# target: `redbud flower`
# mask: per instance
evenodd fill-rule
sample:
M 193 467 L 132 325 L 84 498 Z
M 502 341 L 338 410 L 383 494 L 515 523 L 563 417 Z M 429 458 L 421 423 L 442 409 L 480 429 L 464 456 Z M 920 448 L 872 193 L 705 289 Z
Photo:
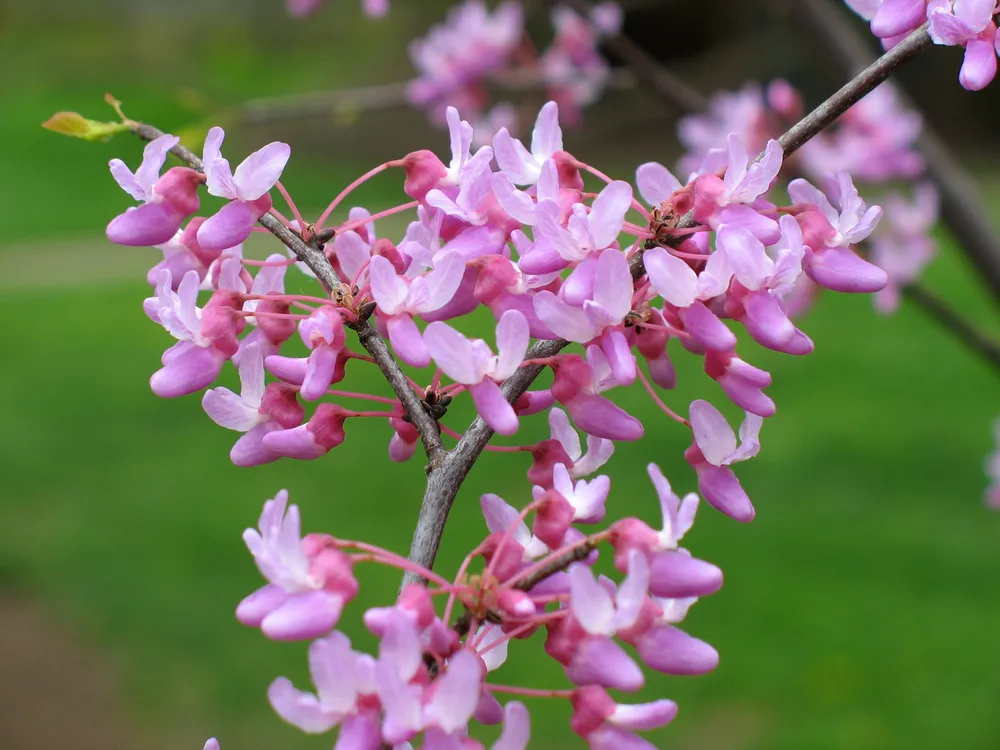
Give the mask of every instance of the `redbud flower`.
M 549 547 L 531 533 L 527 523 L 519 519 L 520 512 L 497 495 L 488 492 L 481 497 L 480 505 L 487 527 L 492 533 L 510 535 L 510 539 L 517 543 L 524 550 L 524 560 L 536 559 L 548 553 Z
M 646 730 L 658 728 L 671 722 L 677 714 L 677 704 L 669 700 L 661 700 L 644 704 L 617 704 L 600 686 L 592 685 L 576 690 L 572 699 L 573 715 L 570 723 L 573 731 L 588 741 L 591 750 L 656 750 L 656 746 L 634 734 L 633 730 Z
M 749 499 L 729 465 L 748 459 L 756 455 L 760 447 L 758 437 L 762 419 L 748 412 L 740 428 L 740 444 L 738 448 L 735 434 L 723 415 L 713 405 L 701 400 L 695 400 L 690 406 L 690 420 L 695 442 L 685 453 L 685 459 L 696 469 L 700 493 L 708 502 L 721 511 L 739 521 L 748 522 L 752 520 L 755 512 Z
M 134 174 L 120 159 L 111 159 L 109 166 L 113 176 L 120 186 L 134 198 L 143 202 L 142 206 L 131 208 L 111 221 L 107 228 L 107 236 L 113 243 L 130 246 L 149 246 L 165 244 L 175 236 L 183 220 L 199 209 L 197 188 L 204 180 L 204 176 L 187 167 L 173 167 L 160 177 L 159 172 L 165 162 L 167 153 L 180 141 L 176 136 L 164 135 L 146 144 L 143 154 L 143 161 Z
M 936 44 L 965 46 L 965 54 L 959 77 L 961 85 L 968 90 L 976 91 L 985 88 L 995 77 L 997 69 L 997 54 L 995 50 L 995 41 L 997 37 L 997 28 L 993 18 L 996 8 L 995 0 L 930 0 L 927 9 L 929 24 L 928 33 Z
M 594 200 L 589 211 L 581 204 L 574 205 L 566 227 L 560 223 L 558 210 L 542 210 L 542 206 L 538 207 L 537 230 L 541 237 L 552 243 L 558 254 L 568 261 L 578 261 L 586 259 L 590 254 L 599 252 L 613 245 L 622 229 L 625 216 L 631 206 L 632 188 L 627 182 L 615 181 L 606 186 Z M 546 209 L 558 209 L 555 205 L 545 202 Z
M 326 633 L 336 625 L 344 605 L 356 595 L 358 587 L 349 557 L 321 539 L 301 539 L 299 510 L 295 505 L 287 506 L 288 492 L 283 490 L 265 503 L 258 525 L 259 530 L 247 529 L 242 536 L 260 571 L 269 583 L 246 598 L 237 607 L 236 616 L 240 622 L 251 627 L 259 627 L 267 637 L 277 640 L 299 640 L 317 637 Z
M 233 172 L 228 161 L 222 157 L 220 147 L 226 135 L 221 127 L 213 127 L 206 136 L 203 159 L 209 193 L 231 201 L 202 224 L 198 231 L 198 243 L 208 250 L 234 246 L 249 236 L 256 221 L 271 209 L 271 200 L 268 193 L 278 180 L 290 156 L 289 145 L 279 142 L 271 143 L 247 157 Z
M 391 343 L 398 356 L 406 363 L 422 368 L 430 363 L 430 356 L 420 332 L 411 316 L 435 311 L 447 304 L 456 293 L 465 273 L 465 263 L 457 252 L 448 252 L 436 262 L 435 267 L 428 274 L 411 279 L 398 275 L 391 262 L 381 256 L 373 256 L 369 270 L 372 296 L 378 304 L 378 309 L 386 318 L 386 328 Z
M 164 327 L 179 342 L 167 350 L 162 357 L 163 368 L 154 373 L 150 381 L 153 392 L 162 397 L 175 397 L 194 393 L 214 381 L 228 356 L 214 345 L 215 339 L 203 331 L 202 310 L 196 306 L 200 281 L 197 271 L 189 271 L 179 284 L 176 293 L 172 289 L 172 278 L 169 269 L 163 269 L 159 274 L 155 297 L 147 298 L 143 307 L 150 318 Z
M 531 152 L 527 150 L 520 140 L 512 137 L 506 128 L 501 128 L 494 137 L 493 142 L 494 151 L 501 173 L 506 174 L 515 184 L 532 185 L 539 181 L 543 164 L 563 148 L 562 132 L 558 120 L 558 105 L 554 102 L 548 102 L 541 109 L 532 131 Z
M 849 175 L 842 171 L 837 176 L 837 201 L 839 209 L 834 207 L 824 193 L 802 179 L 792 180 L 787 191 L 797 207 L 803 210 L 796 216 L 802 226 L 805 243 L 809 249 L 803 261 L 804 272 L 816 283 L 836 291 L 860 293 L 880 291 L 889 281 L 885 272 L 857 256 L 848 246 L 866 239 L 874 230 L 882 214 L 881 208 L 873 205 L 870 209 L 860 197 Z
M 497 386 L 516 372 L 527 350 L 530 340 L 528 325 L 523 315 L 515 310 L 510 310 L 501 317 L 496 329 L 497 355 L 493 355 L 486 343 L 480 339 L 470 340 L 443 322 L 436 321 L 429 324 L 424 334 L 424 342 L 435 363 L 454 381 L 466 385 L 480 415 L 498 434 L 511 435 L 518 430 L 518 417 Z
M 220 746 L 218 740 L 214 738 L 209 738 L 211 739 L 207 740 L 202 750 L 220 750 Z
M 885 271 L 888 277 L 888 285 L 875 294 L 874 301 L 877 310 L 883 313 L 891 313 L 898 308 L 902 288 L 914 281 L 936 253 L 936 244 L 928 233 L 938 220 L 938 192 L 931 183 L 924 182 L 916 186 L 912 203 L 895 193 L 884 198 L 885 215 L 877 231 L 870 239 L 871 258 L 875 265 Z
M 591 435 L 587 435 L 587 453 L 583 453 L 578 433 L 573 429 L 565 412 L 557 408 L 552 408 L 549 412 L 548 421 L 552 437 L 560 443 L 572 464 L 568 467 L 570 477 L 574 478 L 585 477 L 595 472 L 608 461 L 614 452 L 614 445 L 613 441 Z

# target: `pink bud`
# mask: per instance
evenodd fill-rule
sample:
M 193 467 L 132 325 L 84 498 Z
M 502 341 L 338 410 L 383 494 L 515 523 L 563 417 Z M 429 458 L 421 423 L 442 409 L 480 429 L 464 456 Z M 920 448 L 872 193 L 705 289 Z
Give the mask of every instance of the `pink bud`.
M 561 494 L 553 489 L 548 489 L 537 501 L 533 529 L 535 536 L 552 549 L 558 548 L 571 524 L 574 516 L 574 508 Z
M 264 391 L 259 412 L 269 417 L 280 424 L 283 429 L 290 429 L 301 424 L 305 414 L 304 407 L 298 402 L 296 389 L 284 383 L 272 382 L 267 385 Z
M 552 488 L 553 480 L 553 469 L 556 464 L 562 464 L 566 466 L 572 466 L 573 462 L 560 442 L 554 439 L 547 439 L 540 442 L 531 447 L 533 462 L 528 471 L 528 479 L 533 484 L 548 489 Z
M 439 182 L 447 175 L 447 168 L 434 153 L 428 150 L 421 150 L 409 153 L 402 161 L 406 176 L 404 183 L 404 192 L 415 200 L 422 201 L 430 190 L 436 187 Z
M 525 551 L 523 546 L 512 538 L 501 532 L 496 532 L 491 534 L 485 539 L 480 548 L 484 559 L 492 566 L 494 576 L 500 581 L 504 581 L 510 578 L 518 572 L 522 566 Z M 494 558 L 499 550 L 499 557 L 494 564 Z

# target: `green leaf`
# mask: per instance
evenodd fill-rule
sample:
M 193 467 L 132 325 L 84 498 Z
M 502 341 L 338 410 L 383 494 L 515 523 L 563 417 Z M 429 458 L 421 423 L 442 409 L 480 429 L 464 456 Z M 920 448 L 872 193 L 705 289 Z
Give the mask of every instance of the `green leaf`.
M 58 112 L 43 123 L 42 127 L 64 135 L 80 138 L 90 141 L 107 140 L 117 133 L 129 132 L 129 126 L 122 122 L 101 122 L 90 120 L 75 112 Z

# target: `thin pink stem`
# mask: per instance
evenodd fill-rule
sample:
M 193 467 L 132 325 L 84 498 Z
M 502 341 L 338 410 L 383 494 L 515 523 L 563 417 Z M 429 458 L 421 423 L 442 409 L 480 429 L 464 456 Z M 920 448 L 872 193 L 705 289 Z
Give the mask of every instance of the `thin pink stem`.
M 346 547 L 372 553 L 380 557 L 394 560 L 400 563 L 414 566 L 413 571 L 421 577 L 443 586 L 451 586 L 452 583 L 430 570 L 410 561 L 406 558 L 374 545 L 359 541 L 336 538 L 336 544 L 340 547 Z
M 518 695 L 529 697 L 552 698 L 562 698 L 571 699 L 576 691 L 570 690 L 551 690 L 524 688 L 515 686 L 499 685 L 485 682 L 484 687 L 491 692 L 495 692 Z
M 657 406 L 673 419 L 680 423 L 690 427 L 690 422 L 669 408 L 655 392 L 651 384 L 644 373 L 641 368 L 637 366 L 636 369 L 637 376 L 652 399 Z
M 539 503 L 534 500 L 523 508 L 516 519 L 510 523 L 504 534 L 501 538 L 486 570 L 487 576 L 492 576 L 497 563 L 500 561 L 501 555 L 509 539 L 513 537 L 514 532 L 530 513 L 537 508 Z
M 266 261 L 247 259 L 243 259 L 242 262 L 244 265 L 256 267 L 274 267 L 289 266 L 296 263 L 298 259 L 291 258 L 279 261 Z M 260 229 L 266 232 L 270 231 L 261 227 Z
M 349 194 L 363 183 L 385 170 L 394 163 L 388 162 L 376 167 L 363 174 L 352 182 L 339 193 L 331 202 L 320 216 L 316 223 L 317 230 L 321 229 L 326 221 L 332 213 L 343 200 Z
M 276 294 L 246 294 L 242 295 L 245 299 L 272 300 L 282 302 L 298 301 L 307 302 L 323 305 L 330 305 L 332 301 L 328 298 L 321 298 L 312 296 L 304 295 Z
M 477 545 L 464 559 L 457 572 L 454 581 L 451 585 L 457 588 L 461 586 L 460 581 L 464 576 L 473 559 L 480 554 L 481 549 L 481 545 Z M 449 623 L 453 608 L 456 598 L 455 593 L 452 593 L 447 601 L 442 620 L 445 624 Z
M 276 209 L 272 207 L 268 212 L 274 216 L 286 226 L 286 227 L 291 228 L 291 221 L 284 216 Z
M 287 204 L 298 224 L 300 230 L 305 231 L 307 224 L 303 219 L 295 203 L 288 192 L 280 181 L 276 181 L 275 186 Z
M 374 562 L 390 566 L 406 572 L 411 572 L 418 575 L 423 575 L 424 568 L 404 558 L 400 558 L 396 556 L 386 556 L 371 552 L 351 555 L 352 562 L 356 563 L 363 562 Z
M 372 401 L 389 405 L 398 405 L 398 400 L 385 397 L 355 392 L 328 389 L 325 393 L 338 397 Z
M 614 181 L 609 176 L 592 166 L 578 160 L 574 159 L 573 164 L 576 168 L 584 170 L 605 182 L 609 184 Z M 647 209 L 633 197 L 631 201 L 632 207 L 636 209 L 644 218 L 649 219 L 650 215 Z
M 346 232 L 368 223 L 417 207 L 420 203 L 416 201 L 412 201 L 407 203 L 388 209 L 382 211 L 365 218 L 348 222 L 337 228 L 337 232 Z
M 363 411 L 352 411 L 349 416 L 353 417 L 376 418 L 391 418 L 398 417 L 398 414 L 391 412 Z
M 268 317 L 278 319 L 304 320 L 311 316 L 301 314 L 285 313 L 281 313 L 262 311 L 235 311 L 237 315 L 245 317 Z

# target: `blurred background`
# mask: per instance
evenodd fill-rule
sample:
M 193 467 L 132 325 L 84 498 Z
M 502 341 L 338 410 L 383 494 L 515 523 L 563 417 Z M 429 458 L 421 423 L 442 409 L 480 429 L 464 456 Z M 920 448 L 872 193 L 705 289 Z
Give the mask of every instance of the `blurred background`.
M 7 0 L 0 2 L 0 227 L 0 319 L 4 320 L 0 396 L 0 747 L 4 750 L 200 750 L 206 737 L 218 735 L 225 750 L 330 748 L 332 736 L 308 737 L 279 721 L 266 702 L 265 687 L 279 674 L 308 686 L 304 645 L 272 643 L 234 621 L 233 607 L 261 582 L 239 534 L 256 523 L 262 502 L 284 486 L 302 509 L 305 529 L 361 538 L 405 553 L 421 496 L 422 466 L 388 463 L 386 425 L 351 424 L 348 442 L 322 460 L 237 470 L 226 458 L 235 435 L 210 423 L 195 397 L 160 401 L 147 387 L 169 338 L 142 314 L 146 270 L 160 258 L 157 250 L 114 247 L 102 235 L 107 222 L 131 203 L 107 173 L 108 158 L 138 164 L 143 145 L 126 137 L 99 144 L 58 137 L 38 125 L 58 109 L 113 120 L 102 95 L 112 91 L 130 116 L 197 140 L 211 122 L 226 126 L 230 159 L 278 138 L 293 146 L 283 182 L 306 213 L 315 216 L 354 175 L 419 147 L 447 155 L 447 134 L 407 107 L 276 117 L 243 103 L 300 93 L 403 82 L 411 75 L 405 43 L 442 18 L 447 2 L 396 0 L 388 20 L 365 20 L 355 0 L 332 0 L 307 20 L 290 18 L 279 0 Z M 1000 518 L 983 507 L 983 469 L 1000 403 L 995 373 L 909 305 L 890 318 L 876 316 L 869 298 L 827 294 L 800 323 L 818 345 L 809 358 L 782 357 L 746 342 L 750 360 L 772 372 L 779 414 L 764 425 L 761 456 L 737 470 L 759 509 L 756 521 L 744 527 L 705 507 L 687 545 L 726 571 L 726 586 L 693 609 L 684 628 L 720 649 L 719 670 L 699 678 L 650 677 L 646 695 L 678 700 L 679 719 L 651 739 L 662 747 L 714 750 L 829 748 L 997 748 L 1000 744 Z M 816 103 L 837 86 L 813 47 L 781 14 L 780 2 L 626 2 L 626 31 L 703 92 L 783 75 Z M 973 96 L 956 83 L 960 52 L 935 48 L 904 72 L 903 81 L 979 180 L 989 205 L 1000 211 L 998 86 Z M 675 113 L 637 91 L 613 91 L 586 112 L 584 128 L 566 135 L 567 149 L 615 176 L 629 180 L 641 161 L 676 162 Z M 656 460 L 679 491 L 694 489 L 695 477 L 681 457 L 688 439 L 634 388 L 620 402 L 647 423 L 644 441 L 620 448 L 606 469 L 613 479 L 612 514 L 657 518 L 658 508 L 644 465 Z M 477 498 L 489 490 L 520 506 L 528 496 L 525 458 L 487 454 L 470 477 L 454 509 L 437 567 L 448 572 L 485 531 Z M 998 332 L 995 308 L 946 235 L 924 280 L 990 332 Z M 500 676 L 508 684 L 564 686 L 561 669 L 539 656 L 540 644 L 516 644 Z M 396 590 L 395 572 L 361 569 L 362 590 L 343 620 L 358 647 L 372 644 L 357 625 L 360 613 Z M 534 747 L 578 747 L 564 705 L 534 709 Z M 691 357 L 676 356 L 681 385 L 667 400 L 681 411 L 693 397 L 723 401 Z M 401 202 L 401 184 L 394 174 L 365 185 L 353 201 L 375 210 Z M 546 434 L 542 423 L 523 432 L 526 442 Z M 313 288 L 292 271 L 288 290 Z M 405 225 L 397 221 L 379 232 L 392 237 Z M 450 424 L 460 427 L 469 416 L 459 408 Z M 264 239 L 259 252 L 281 250 Z

